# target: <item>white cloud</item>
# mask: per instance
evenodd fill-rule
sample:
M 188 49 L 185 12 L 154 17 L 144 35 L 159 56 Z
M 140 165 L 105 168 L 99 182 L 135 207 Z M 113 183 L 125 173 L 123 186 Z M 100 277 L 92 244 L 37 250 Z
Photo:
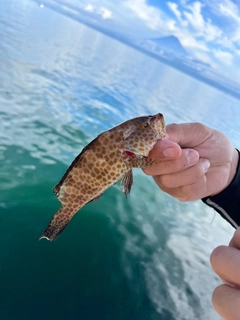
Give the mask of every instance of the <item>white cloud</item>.
M 178 19 L 179 20 L 181 21 L 182 17 L 181 13 L 178 9 L 178 5 L 176 3 L 168 2 L 167 3 L 167 4 L 170 9 L 175 15 Z
M 203 41 L 197 41 L 190 33 L 182 32 L 178 31 L 176 34 L 178 38 L 179 37 L 181 41 L 181 43 L 182 45 L 190 49 L 197 49 L 205 52 L 209 51 L 208 47 L 206 45 Z
M 222 22 L 221 25 L 222 30 L 224 31 L 224 26 L 226 27 L 225 34 L 225 38 L 226 36 L 229 40 L 229 41 L 238 43 L 240 46 L 240 7 L 234 1 L 230 0 L 212 0 L 207 2 L 208 5 L 213 13 L 220 18 Z M 202 0 L 206 2 L 208 0 Z
M 161 10 L 161 7 L 157 8 L 147 4 L 147 0 L 123 0 L 124 7 L 128 9 L 128 14 L 142 23 L 149 28 L 158 32 L 163 35 L 175 35 L 191 56 L 195 58 L 213 65 L 219 63 L 228 67 L 233 65 L 234 56 L 240 52 L 240 9 L 230 0 L 223 0 L 220 2 L 217 0 L 210 2 L 206 0 L 198 0 L 191 2 L 185 0 L 181 0 L 177 2 L 173 0 L 168 0 L 167 5 L 173 14 L 174 18 Z M 220 23 L 220 18 L 225 23 Z M 208 15 L 204 15 L 207 11 Z
M 203 62 L 208 64 L 215 69 L 216 65 L 215 61 L 212 61 L 211 57 L 206 52 L 198 51 L 200 50 L 195 50 L 193 53 L 193 55 L 195 58 L 196 59 Z
M 203 4 L 199 2 L 194 2 L 193 4 L 186 6 L 185 11 L 184 9 L 183 14 L 191 27 L 193 28 L 193 34 L 198 37 L 202 37 L 204 40 L 208 42 L 215 41 L 222 36 L 222 31 L 218 27 L 214 25 L 210 19 L 204 19 L 204 17 L 202 13 Z
M 188 26 L 188 22 L 182 18 L 182 14 L 180 10 L 179 9 L 177 4 L 172 2 L 167 2 L 167 4 L 169 8 L 174 14 L 177 18 L 180 23 L 183 27 L 187 27 Z
M 90 4 L 88 4 L 84 9 L 85 11 L 92 12 L 94 11 L 94 7 Z
M 128 0 L 124 2 L 124 6 L 134 12 L 136 16 L 140 19 L 144 21 L 147 26 L 152 29 L 161 31 L 162 32 L 167 31 L 167 28 L 165 24 L 164 25 L 165 20 L 160 10 L 159 10 L 154 7 L 147 5 L 144 0 Z
M 232 65 L 233 59 L 233 55 L 230 53 L 226 51 L 218 50 L 214 49 L 216 50 L 213 50 L 213 53 L 216 58 L 221 62 L 228 65 Z
M 204 28 L 205 24 L 204 18 L 203 17 L 201 13 L 202 4 L 199 2 L 195 2 L 191 5 L 187 6 L 187 7 L 189 11 L 184 11 L 183 14 L 184 15 L 186 19 L 193 28 L 197 30 L 201 30 Z
M 179 23 L 179 27 L 187 33 L 191 33 L 194 38 L 199 37 L 203 38 L 207 42 L 216 40 L 217 38 L 221 37 L 222 32 L 218 27 L 214 26 L 210 20 L 205 20 L 202 14 L 202 10 L 203 4 L 197 1 L 189 5 L 185 5 L 182 9 L 182 13 L 179 7 L 176 3 L 168 2 L 167 4 L 170 9 L 174 14 L 176 16 Z
M 102 18 L 102 19 L 106 20 L 107 19 L 112 19 L 112 12 L 109 10 L 103 7 L 102 7 L 99 9 L 95 7 L 91 4 L 87 4 L 84 8 L 84 10 L 89 12 L 91 13 L 95 13 L 99 14 Z
M 237 21 L 238 22 L 240 22 L 240 18 L 238 14 L 239 11 L 237 6 L 231 2 L 226 0 L 224 4 L 222 3 L 219 4 L 220 13 L 223 15 L 227 16 Z
M 100 11 L 100 14 L 104 20 L 109 19 L 113 18 L 112 17 L 112 12 L 107 9 L 103 7 L 101 7 L 99 13 Z
M 159 30 L 163 35 L 175 35 L 180 41 L 183 46 L 191 51 L 198 50 L 205 52 L 209 51 L 205 43 L 201 40 L 196 40 L 196 39 L 192 31 L 189 30 L 188 25 L 188 21 L 182 17 L 180 10 L 176 4 L 171 2 L 167 3 L 169 7 L 172 11 L 178 18 L 178 22 L 170 18 L 165 14 L 161 11 L 157 9 L 146 4 L 144 0 L 128 0 L 124 3 L 127 8 L 132 10 L 138 17 L 143 20 L 148 27 L 155 30 Z M 188 10 L 193 11 L 195 7 L 188 7 Z M 194 18 L 191 18 L 189 12 L 189 21 Z M 197 6 L 197 10 L 199 10 Z

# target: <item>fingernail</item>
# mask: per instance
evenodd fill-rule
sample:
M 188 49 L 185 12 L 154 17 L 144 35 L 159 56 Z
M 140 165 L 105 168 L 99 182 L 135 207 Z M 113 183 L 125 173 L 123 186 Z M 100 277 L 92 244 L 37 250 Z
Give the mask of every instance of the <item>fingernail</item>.
M 202 165 L 205 172 L 209 169 L 210 165 L 210 163 L 208 159 L 201 159 Z
M 193 164 L 197 163 L 197 162 L 199 158 L 198 153 L 196 151 L 192 151 L 190 150 L 188 154 L 188 163 L 189 165 L 193 165 Z
M 176 149 L 174 148 L 168 148 L 164 150 L 163 153 L 164 157 L 169 158 L 175 158 L 176 156 Z

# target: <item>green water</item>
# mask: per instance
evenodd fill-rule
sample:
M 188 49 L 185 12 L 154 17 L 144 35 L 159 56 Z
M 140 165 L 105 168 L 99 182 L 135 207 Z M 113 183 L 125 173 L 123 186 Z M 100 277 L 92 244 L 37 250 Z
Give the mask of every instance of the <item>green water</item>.
M 52 243 L 38 239 L 48 222 L 60 206 L 52 191 L 53 186 L 58 182 L 73 159 L 87 143 L 102 131 L 128 118 L 143 114 L 164 113 L 167 122 L 200 121 L 219 129 L 227 134 L 238 147 L 240 139 L 238 125 L 240 118 L 240 102 L 218 91 L 152 59 L 69 18 L 51 10 L 46 5 L 43 11 L 34 1 L 4 1 L 0 13 L 0 84 L 0 190 L 0 319 L 8 320 L 19 319 L 80 319 L 87 320 L 148 319 L 152 320 L 173 319 L 220 319 L 211 308 L 211 292 L 220 281 L 212 272 L 209 262 L 209 255 L 215 246 L 229 241 L 233 231 L 229 225 L 200 202 L 182 204 L 159 191 L 150 177 L 145 176 L 140 170 L 134 170 L 134 185 L 128 200 L 122 195 L 118 184 L 110 188 L 97 202 L 88 204 L 74 218 L 58 239 Z

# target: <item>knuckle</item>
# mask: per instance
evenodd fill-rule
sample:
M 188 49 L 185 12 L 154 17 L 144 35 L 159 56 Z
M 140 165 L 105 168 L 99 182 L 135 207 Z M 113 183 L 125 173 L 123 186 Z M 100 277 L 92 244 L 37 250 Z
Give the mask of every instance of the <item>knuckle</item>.
M 142 169 L 143 171 L 146 175 L 150 176 L 154 175 L 152 173 L 151 167 L 147 167 L 149 168 L 144 168 Z
M 197 130 L 202 129 L 204 129 L 206 126 L 199 122 L 195 122 L 194 125 L 197 129 Z
M 168 175 L 162 175 L 158 177 L 159 182 L 160 186 L 167 189 L 167 188 L 171 188 L 171 185 Z
M 181 191 L 181 193 L 183 196 L 183 198 L 187 198 L 186 199 L 190 197 L 192 192 L 192 185 L 185 185 L 180 187 Z
M 168 188 L 163 185 L 162 184 L 159 180 L 159 176 L 157 180 L 156 178 L 155 181 L 159 187 L 162 191 L 171 195 L 172 195 L 172 190 Z
M 188 150 L 183 149 L 182 152 L 182 153 L 179 159 L 176 159 L 173 163 L 174 167 L 174 171 L 177 172 L 183 171 L 184 170 L 189 166 L 188 163 Z
M 181 131 L 181 126 L 180 126 L 176 123 L 172 123 L 168 125 L 167 126 L 167 131 L 176 132 L 179 136 L 180 129 Z
M 187 202 L 191 200 L 192 198 L 193 191 L 192 190 L 192 186 L 190 185 L 185 185 L 178 188 L 178 195 L 177 197 L 180 202 Z

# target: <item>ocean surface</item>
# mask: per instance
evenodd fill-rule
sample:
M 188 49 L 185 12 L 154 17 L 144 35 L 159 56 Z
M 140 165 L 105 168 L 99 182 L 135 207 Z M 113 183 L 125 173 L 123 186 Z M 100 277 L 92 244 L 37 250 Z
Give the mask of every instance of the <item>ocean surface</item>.
M 210 268 L 209 255 L 217 245 L 228 243 L 234 231 L 230 225 L 200 201 L 189 203 L 181 203 L 160 191 L 151 179 L 138 169 L 134 170 L 134 183 L 131 194 L 128 199 L 122 194 L 118 184 L 107 190 L 101 199 L 84 207 L 74 218 L 56 242 L 38 241 L 39 236 L 59 206 L 52 190 L 76 155 L 99 133 L 131 117 L 160 112 L 164 114 L 167 123 L 200 121 L 227 134 L 236 146 L 240 148 L 240 101 L 153 59 L 68 17 L 29 0 L 1 1 L 0 20 L 0 213 L 0 320 L 76 319 L 87 320 L 220 320 L 211 305 L 211 293 L 220 281 Z

